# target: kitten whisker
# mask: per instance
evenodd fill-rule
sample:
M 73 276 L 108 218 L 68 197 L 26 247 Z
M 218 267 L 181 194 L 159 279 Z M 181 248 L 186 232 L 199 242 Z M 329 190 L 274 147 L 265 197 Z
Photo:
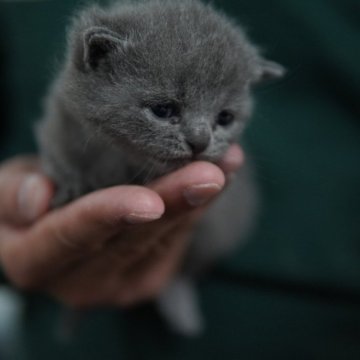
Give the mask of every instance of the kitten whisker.
M 141 175 L 145 173 L 147 170 L 149 164 L 147 161 L 139 167 L 138 172 L 137 170 L 133 176 L 132 174 L 132 176 L 127 183 L 130 184 L 139 183 L 137 182 L 142 182 L 142 177 Z
M 101 133 L 101 126 L 99 123 L 95 128 L 93 133 L 88 133 L 88 137 L 86 138 L 85 138 L 83 146 L 83 153 L 86 153 L 87 150 L 90 145 L 91 141 L 92 140 L 98 137 Z
M 147 185 L 153 180 L 154 176 L 152 176 L 156 173 L 155 170 L 155 164 L 150 164 L 150 166 L 148 172 L 145 177 L 143 182 L 145 186 L 146 185 Z

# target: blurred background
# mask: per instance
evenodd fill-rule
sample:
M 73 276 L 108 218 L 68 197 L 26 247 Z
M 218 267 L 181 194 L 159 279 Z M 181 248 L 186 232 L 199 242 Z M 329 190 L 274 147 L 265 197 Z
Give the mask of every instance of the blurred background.
M 244 25 L 251 39 L 262 47 L 266 56 L 284 65 L 288 70 L 287 76 L 279 82 L 266 85 L 256 90 L 257 107 L 254 117 L 245 137 L 246 146 L 256 164 L 257 178 L 262 196 L 262 209 L 257 228 L 246 246 L 218 265 L 200 284 L 202 304 L 207 319 L 207 331 L 198 339 L 183 339 L 168 333 L 150 304 L 129 312 L 110 310 L 93 312 L 82 321 L 75 335 L 66 341 L 58 336 L 57 332 L 61 309 L 58 304 L 42 296 L 19 294 L 5 285 L 0 286 L 0 359 L 144 359 L 252 359 L 299 359 L 360 360 L 360 45 L 360 4 L 358 0 L 321 0 L 307 1 L 285 0 L 217 0 L 214 4 Z M 73 10 L 87 2 L 66 0 L 18 1 L 0 1 L 0 160 L 21 153 L 34 151 L 32 125 L 41 114 L 41 102 L 63 56 L 66 25 Z

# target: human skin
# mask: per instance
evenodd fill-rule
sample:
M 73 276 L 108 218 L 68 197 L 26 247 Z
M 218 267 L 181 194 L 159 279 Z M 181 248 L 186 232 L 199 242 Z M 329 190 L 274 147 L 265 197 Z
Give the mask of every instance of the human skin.
M 66 304 L 76 308 L 84 308 L 101 305 L 128 306 L 153 298 L 166 286 L 178 269 L 194 226 L 206 209 L 225 187 L 232 175 L 243 163 L 244 156 L 240 146 L 232 145 L 220 163 L 216 165 L 206 162 L 194 162 L 153 182 L 146 187 L 122 185 L 96 191 L 58 209 L 49 210 L 49 205 L 54 192 L 54 187 L 50 180 L 42 174 L 36 157 L 20 157 L 11 159 L 0 166 L 0 265 L 12 284 L 22 289 L 46 292 Z

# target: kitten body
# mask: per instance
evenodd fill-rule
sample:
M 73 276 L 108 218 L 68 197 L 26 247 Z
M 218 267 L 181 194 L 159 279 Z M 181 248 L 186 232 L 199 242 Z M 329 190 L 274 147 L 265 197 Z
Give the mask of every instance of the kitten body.
M 91 191 L 113 185 L 134 183 L 143 184 L 195 160 L 204 160 L 216 163 L 224 154 L 230 144 L 238 140 L 252 111 L 251 86 L 264 78 L 280 76 L 283 71 L 281 66 L 263 59 L 255 46 L 250 43 L 240 28 L 211 7 L 194 0 L 181 1 L 151 0 L 132 4 L 115 3 L 107 8 L 91 7 L 82 11 L 74 19 L 68 39 L 68 51 L 64 64 L 49 93 L 44 117 L 37 127 L 37 136 L 44 170 L 54 181 L 57 187 L 53 206 L 59 206 Z M 242 241 L 252 224 L 256 206 L 256 192 L 247 165 L 208 212 L 197 228 L 181 272 L 171 285 L 158 299 L 159 308 L 175 331 L 190 335 L 199 331 L 202 323 L 192 282 L 195 276 L 211 262 L 230 251 L 234 245 Z

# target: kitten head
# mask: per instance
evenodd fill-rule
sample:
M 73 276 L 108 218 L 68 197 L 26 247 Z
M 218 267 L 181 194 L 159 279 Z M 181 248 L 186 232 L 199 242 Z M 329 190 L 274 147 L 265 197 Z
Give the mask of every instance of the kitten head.
M 124 147 L 131 155 L 132 160 L 142 163 L 149 162 L 157 167 L 159 171 L 168 171 L 195 159 L 202 159 L 216 162 L 242 131 L 251 111 L 251 85 L 264 78 L 281 76 L 283 71 L 281 66 L 261 58 L 256 48 L 248 42 L 241 29 L 210 7 L 194 0 L 186 0 L 181 2 L 153 0 L 130 5 L 115 6 L 109 9 L 93 8 L 84 12 L 76 19 L 70 38 L 70 53 L 63 79 L 66 102 L 88 126 L 94 127 L 116 145 Z

